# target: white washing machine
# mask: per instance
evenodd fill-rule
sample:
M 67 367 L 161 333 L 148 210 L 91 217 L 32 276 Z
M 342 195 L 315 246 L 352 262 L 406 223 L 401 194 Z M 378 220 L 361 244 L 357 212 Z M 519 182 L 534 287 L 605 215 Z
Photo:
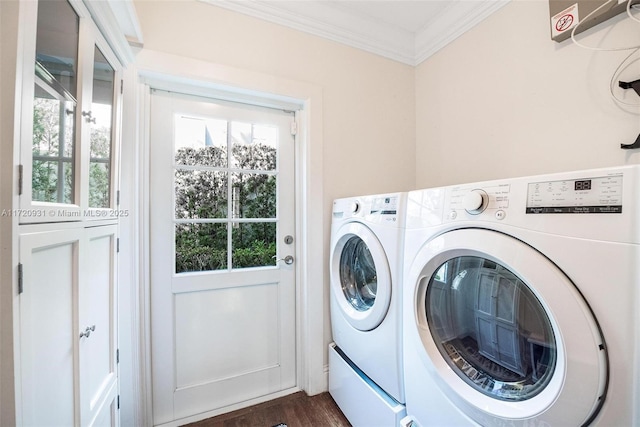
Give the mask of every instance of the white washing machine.
M 404 392 L 402 366 L 401 297 L 402 256 L 406 199 L 406 193 L 392 193 L 334 200 L 332 215 L 330 266 L 330 304 L 332 331 L 335 345 L 330 348 L 329 384 L 330 392 L 347 417 L 353 425 L 398 425 L 399 419 L 404 416 Z M 369 405 L 363 405 L 365 398 L 371 401 Z M 357 387 L 360 392 L 356 393 L 352 387 Z
M 407 210 L 403 306 L 404 358 L 407 419 L 421 426 L 635 426 L 640 425 L 640 208 L 640 168 L 631 166 L 478 183 L 409 192 Z

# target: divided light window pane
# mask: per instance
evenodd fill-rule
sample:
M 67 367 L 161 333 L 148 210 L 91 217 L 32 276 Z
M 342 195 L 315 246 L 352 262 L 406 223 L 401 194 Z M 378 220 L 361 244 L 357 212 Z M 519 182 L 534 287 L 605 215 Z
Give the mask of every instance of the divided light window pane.
M 77 80 L 77 66 L 79 31 L 79 18 L 71 6 L 66 0 L 39 1 L 37 24 L 34 113 L 32 149 L 33 154 L 32 193 L 32 200 L 45 202 L 74 203 L 74 171 L 75 119 Z
M 276 169 L 276 155 L 278 135 L 278 131 L 276 127 L 272 126 L 238 122 L 232 122 L 231 131 L 232 157 L 232 167 L 240 169 L 272 171 Z
M 233 218 L 276 218 L 276 176 L 274 175 L 251 173 L 232 173 L 233 197 Z
M 95 47 L 94 58 L 92 105 L 89 121 L 91 123 L 90 140 L 89 198 L 89 206 L 99 208 L 109 208 L 111 204 L 111 163 L 113 143 L 113 134 L 112 130 L 113 122 L 114 88 L 115 71 L 98 47 Z
M 242 268 L 272 266 L 276 265 L 276 223 L 272 222 L 263 222 L 259 223 L 241 223 L 232 229 L 233 250 L 232 257 L 232 268 Z
M 227 218 L 227 173 L 218 171 L 202 170 L 175 169 L 175 219 L 196 219 L 219 218 Z
M 219 270 L 223 270 L 227 268 L 227 224 L 223 223 L 181 223 L 175 225 L 175 263 L 176 273 Z
M 227 167 L 227 123 L 225 120 L 213 119 L 204 119 L 185 116 L 177 116 L 175 124 L 175 165 L 219 167 Z

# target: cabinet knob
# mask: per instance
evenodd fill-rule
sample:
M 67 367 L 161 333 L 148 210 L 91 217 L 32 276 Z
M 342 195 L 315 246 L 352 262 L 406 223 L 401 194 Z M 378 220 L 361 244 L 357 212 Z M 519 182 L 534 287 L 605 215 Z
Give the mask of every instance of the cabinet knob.
M 84 337 L 89 338 L 91 332 L 95 331 L 96 326 L 94 325 L 90 326 L 92 327 L 86 327 L 85 331 L 80 333 L 80 339 L 82 339 Z
M 92 111 L 82 111 L 82 116 L 85 117 L 85 121 L 88 123 L 96 123 L 96 119 L 92 116 Z

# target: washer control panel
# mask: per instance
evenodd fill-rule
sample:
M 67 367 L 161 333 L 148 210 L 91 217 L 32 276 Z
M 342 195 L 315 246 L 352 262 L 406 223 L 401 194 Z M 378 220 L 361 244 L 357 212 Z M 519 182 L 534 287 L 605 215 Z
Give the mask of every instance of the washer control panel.
M 450 194 L 448 219 L 451 220 L 457 219 L 462 214 L 466 217 L 470 215 L 474 216 L 483 214 L 483 216 L 488 214 L 493 216 L 498 220 L 503 220 L 506 216 L 506 211 L 509 207 L 509 198 L 511 190 L 511 185 L 507 183 L 505 184 L 500 184 L 484 186 L 480 188 L 467 186 L 453 187 Z
M 622 189 L 623 175 L 619 174 L 610 176 L 538 182 L 528 183 L 526 214 L 566 214 L 622 213 Z

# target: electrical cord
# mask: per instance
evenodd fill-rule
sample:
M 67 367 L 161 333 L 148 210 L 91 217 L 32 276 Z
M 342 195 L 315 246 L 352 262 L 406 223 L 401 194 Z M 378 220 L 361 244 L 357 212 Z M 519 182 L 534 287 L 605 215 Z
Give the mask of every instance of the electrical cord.
M 640 48 L 637 48 L 627 56 L 620 64 L 616 69 L 613 74 L 611 79 L 609 88 L 611 96 L 620 104 L 633 107 L 637 107 L 640 106 L 640 103 L 632 103 L 626 102 L 615 95 L 615 89 L 618 85 L 619 77 L 623 70 L 628 68 L 634 63 L 640 61 L 640 55 L 630 61 L 629 60 L 640 51 Z
M 621 62 L 612 75 L 609 87 L 609 91 L 612 98 L 619 104 L 632 107 L 639 107 L 640 103 L 629 103 L 616 96 L 615 92 L 620 74 L 634 63 L 640 61 L 640 57 L 631 60 L 640 50 L 640 45 L 625 47 L 620 47 L 604 48 L 584 45 L 577 40 L 575 36 L 576 31 L 583 22 L 587 22 L 590 18 L 601 10 L 617 0 L 608 0 L 589 14 L 574 27 L 571 32 L 571 39 L 573 43 L 582 48 L 594 51 L 617 51 L 632 50 L 632 52 Z M 627 0 L 626 11 L 629 18 L 639 23 L 640 20 L 634 17 L 631 10 L 633 0 Z
M 625 47 L 620 47 L 604 48 L 589 46 L 585 45 L 581 43 L 576 39 L 575 34 L 577 30 L 583 22 L 587 22 L 591 17 L 597 13 L 602 9 L 608 6 L 612 3 L 619 0 L 607 0 L 607 1 L 590 13 L 583 19 L 572 29 L 571 34 L 571 39 L 576 45 L 585 49 L 596 51 L 619 51 L 639 49 L 640 45 Z M 631 3 L 632 0 L 628 0 L 627 7 L 627 14 L 635 21 L 639 21 L 634 17 L 633 17 L 630 11 Z
M 635 17 L 631 12 L 631 10 L 634 6 L 638 6 L 636 9 L 640 8 L 640 3 L 636 3 L 632 4 L 632 0 L 628 0 L 626 11 L 627 14 L 630 19 L 639 23 L 640 23 L 640 19 L 636 18 Z

